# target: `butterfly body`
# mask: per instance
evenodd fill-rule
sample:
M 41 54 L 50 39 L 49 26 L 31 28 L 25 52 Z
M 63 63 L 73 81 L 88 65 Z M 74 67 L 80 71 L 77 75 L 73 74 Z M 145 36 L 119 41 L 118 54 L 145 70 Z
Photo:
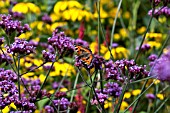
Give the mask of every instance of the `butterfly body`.
M 89 48 L 81 46 L 82 45 L 75 45 L 75 49 L 77 53 L 78 56 L 83 63 L 89 67 L 90 66 L 91 66 L 93 60 L 93 56 L 92 52 Z

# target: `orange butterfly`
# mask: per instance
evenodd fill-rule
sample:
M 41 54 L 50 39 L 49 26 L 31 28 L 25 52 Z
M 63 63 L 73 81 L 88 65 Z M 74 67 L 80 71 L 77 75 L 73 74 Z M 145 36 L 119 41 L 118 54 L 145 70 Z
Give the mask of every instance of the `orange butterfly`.
M 91 50 L 89 48 L 81 46 L 82 45 L 75 45 L 75 49 L 77 53 L 78 56 L 83 63 L 89 67 L 90 65 L 91 67 L 92 62 L 94 57 Z

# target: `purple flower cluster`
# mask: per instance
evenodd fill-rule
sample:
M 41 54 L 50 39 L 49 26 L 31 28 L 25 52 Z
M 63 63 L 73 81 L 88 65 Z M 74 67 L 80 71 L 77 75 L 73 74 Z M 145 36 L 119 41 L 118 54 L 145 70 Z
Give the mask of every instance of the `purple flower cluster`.
M 155 54 L 151 54 L 148 58 L 148 59 L 150 62 L 149 61 L 149 66 L 153 66 L 155 62 L 155 60 L 159 57 Z
M 5 30 L 6 34 L 8 34 L 8 35 L 14 32 L 17 32 L 17 36 L 18 36 L 22 33 L 26 33 L 25 32 L 30 30 L 30 28 L 28 24 L 25 24 L 22 26 L 20 21 L 16 20 L 13 20 L 11 15 L 2 15 L 1 13 L 0 18 L 0 27 Z
M 156 6 L 160 4 L 159 3 L 162 1 L 160 0 L 150 0 L 151 3 L 154 2 L 153 4 Z
M 153 100 L 156 98 L 154 94 L 150 93 L 148 94 L 146 94 L 146 98 Z
M 155 77 L 161 81 L 166 81 L 170 82 L 170 75 L 169 70 L 170 72 L 170 65 L 169 67 L 170 61 L 170 51 L 166 52 L 168 53 L 162 55 L 159 59 L 155 60 L 155 65 L 153 65 L 153 70 L 151 74 L 154 78 Z
M 51 16 L 50 18 L 47 14 L 44 14 L 42 18 L 42 21 L 48 24 L 51 24 L 52 22 Z
M 35 47 L 25 40 L 23 39 L 15 38 L 14 44 L 13 42 L 10 46 L 7 46 L 7 52 L 13 54 L 17 53 L 20 54 L 27 54 L 27 55 L 34 52 L 35 48 Z
M 100 101 L 101 104 L 104 104 L 104 102 L 108 97 L 108 95 L 104 93 L 98 92 L 96 93 L 99 100 L 99 102 L 98 101 L 96 98 L 96 97 L 93 99 L 91 99 L 91 103 L 92 105 L 96 105 L 99 104 Z
M 155 9 L 154 13 L 154 17 L 157 17 L 161 15 L 164 15 L 168 17 L 170 16 L 170 8 L 166 6 L 165 7 L 161 7 L 157 9 Z M 152 16 L 152 10 L 153 9 L 149 10 L 148 15 L 151 16 Z
M 48 113 L 54 113 L 54 108 L 48 105 L 46 105 L 45 108 L 45 112 Z
M 149 44 L 143 44 L 141 47 L 141 51 L 144 52 L 148 51 L 151 47 Z M 139 50 L 139 47 L 137 47 L 136 50 Z
M 65 110 L 67 110 L 68 106 L 69 108 L 70 103 L 67 98 L 62 97 L 61 99 L 53 100 L 53 103 L 57 109 L 58 107 L 60 111 Z
M 77 38 L 74 42 L 75 45 L 80 45 L 84 47 L 89 47 L 89 46 L 88 42 L 87 42 L 83 40 L 78 38 L 78 40 Z
M 68 37 L 63 33 L 65 32 L 59 32 L 58 34 L 58 29 L 54 30 L 52 37 L 48 38 L 48 43 L 54 47 L 56 49 L 57 49 L 58 54 L 62 55 L 60 56 L 71 54 L 74 52 L 74 40 L 73 40 L 69 37 Z
M 18 91 L 16 86 L 14 82 L 18 81 L 17 80 L 17 77 L 15 73 L 13 71 L 9 70 L 5 70 L 2 68 L 0 68 L 0 109 L 2 109 L 9 105 L 13 102 L 14 102 L 15 95 L 18 95 Z
M 44 58 L 46 62 L 55 62 L 56 55 L 51 53 L 44 50 L 42 52 L 43 58 Z
M 105 75 L 107 80 L 110 79 L 116 80 L 122 82 L 125 80 L 122 80 L 127 78 L 128 75 L 131 78 L 136 79 L 138 74 L 138 78 L 139 77 L 145 76 L 144 77 L 148 76 L 148 72 L 145 68 L 147 67 L 145 66 L 139 66 L 136 64 L 135 64 L 134 60 L 128 60 L 122 59 L 124 60 L 117 60 L 114 64 L 111 60 L 105 63 Z M 120 76 L 121 74 L 122 76 L 122 77 Z M 127 76 L 125 76 L 126 74 Z M 127 72 L 129 73 L 126 73 Z
M 5 63 L 7 65 L 10 63 L 12 63 L 12 58 L 7 54 L 1 54 L 0 52 L 0 64 Z
M 119 97 L 122 91 L 122 87 L 120 87 L 118 83 L 110 82 L 106 83 L 105 86 L 106 88 L 104 90 L 108 95 L 113 96 L 116 98 L 117 97 Z
M 9 10 L 9 14 L 15 19 L 23 20 L 25 18 L 23 14 L 24 13 L 17 12 L 13 12 L 10 8 Z

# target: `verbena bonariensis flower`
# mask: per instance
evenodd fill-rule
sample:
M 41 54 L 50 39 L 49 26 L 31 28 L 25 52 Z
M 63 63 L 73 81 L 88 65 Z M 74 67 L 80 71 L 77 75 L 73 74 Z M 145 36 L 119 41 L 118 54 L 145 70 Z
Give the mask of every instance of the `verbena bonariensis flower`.
M 22 33 L 26 33 L 25 32 L 30 30 L 30 28 L 28 24 L 25 24 L 22 26 L 21 22 L 17 20 L 13 20 L 11 15 L 7 15 L 1 14 L 0 17 L 0 27 L 7 33 L 5 34 L 9 34 L 8 35 L 14 32 L 17 32 L 17 36 L 18 36 Z
M 98 98 L 98 100 L 97 99 L 95 95 L 94 99 L 91 99 L 91 103 L 92 105 L 98 105 L 99 103 L 100 102 L 101 104 L 104 104 L 104 102 L 108 98 L 108 95 L 104 93 L 101 92 L 96 92 Z M 98 101 L 100 101 L 98 102 Z
M 157 16 L 163 15 L 169 17 L 170 15 L 170 8 L 166 6 L 167 7 L 160 7 L 156 9 L 155 9 L 154 13 L 154 17 L 159 17 Z M 152 8 L 148 13 L 149 16 L 152 16 Z
M 5 107 L 9 105 L 13 102 L 14 102 L 14 96 L 18 94 L 18 91 L 16 86 L 14 82 L 18 81 L 17 80 L 17 76 L 13 71 L 9 70 L 5 70 L 2 68 L 0 68 L 0 109 L 4 109 Z
M 44 50 L 42 52 L 43 58 L 44 58 L 46 62 L 55 62 L 56 55 L 51 53 Z
M 122 91 L 122 87 L 117 83 L 111 82 L 109 82 L 105 84 L 105 90 L 104 88 L 105 92 L 107 92 L 108 95 L 113 96 L 116 98 L 117 97 L 119 97 Z
M 162 1 L 160 0 L 150 0 L 151 4 L 153 1 L 154 3 L 153 2 L 154 6 L 160 5 L 158 4 Z
M 131 80 L 131 78 L 135 79 L 148 76 L 148 72 L 145 68 L 147 67 L 145 66 L 139 66 L 136 64 L 135 64 L 134 60 L 128 60 L 122 59 L 124 60 L 117 60 L 114 64 L 111 60 L 105 63 L 105 75 L 107 80 L 110 79 L 116 80 L 122 82 L 124 82 L 125 78 L 126 80 L 128 75 L 130 78 Z
M 50 18 L 47 14 L 44 14 L 42 18 L 42 21 L 48 24 L 51 24 L 52 22 L 51 16 Z
M 74 44 L 83 46 L 84 47 L 89 47 L 89 46 L 88 42 L 85 41 L 81 39 L 76 39 L 74 42 Z
M 68 37 L 63 33 L 65 32 L 58 32 L 58 29 L 57 29 L 53 31 L 53 33 L 52 37 L 48 38 L 48 43 L 52 45 L 56 50 L 57 48 L 58 55 L 59 53 L 60 57 L 64 55 L 73 54 L 74 50 L 74 40 L 73 40 L 69 37 Z
M 69 108 L 70 103 L 67 98 L 63 98 L 65 97 L 62 98 L 57 100 L 53 100 L 53 103 L 57 109 L 58 107 L 60 111 L 67 110 L 68 106 Z
M 141 51 L 144 52 L 148 51 L 151 47 L 149 44 L 143 44 L 141 47 Z M 139 47 L 137 47 L 136 50 L 139 50 Z
M 54 110 L 54 108 L 48 105 L 46 105 L 45 108 L 44 108 L 46 113 L 55 113 Z
M 155 60 L 155 65 L 153 65 L 153 71 L 151 73 L 152 76 L 155 77 L 161 81 L 166 81 L 170 82 L 170 75 L 169 70 L 170 72 L 170 65 L 169 67 L 170 61 L 170 51 L 166 52 L 168 53 L 162 55 L 159 59 Z
M 7 52 L 13 54 L 17 54 L 15 53 L 22 54 L 27 54 L 27 55 L 34 52 L 35 48 L 33 45 L 29 44 L 29 42 L 28 42 L 24 39 L 15 38 L 14 44 L 13 42 L 10 46 L 7 46 Z
M 156 98 L 154 94 L 150 93 L 148 94 L 146 94 L 146 98 L 153 100 Z
M 9 55 L 5 53 L 5 54 L 0 53 L 0 64 L 5 63 L 7 65 L 10 63 L 12 63 L 12 59 Z
M 24 13 L 17 12 L 13 12 L 10 8 L 9 10 L 9 14 L 15 19 L 23 20 L 25 18 L 23 14 Z
M 149 66 L 153 66 L 154 65 L 154 61 L 159 57 L 155 54 L 151 54 L 148 58 L 148 59 L 150 62 L 149 61 Z

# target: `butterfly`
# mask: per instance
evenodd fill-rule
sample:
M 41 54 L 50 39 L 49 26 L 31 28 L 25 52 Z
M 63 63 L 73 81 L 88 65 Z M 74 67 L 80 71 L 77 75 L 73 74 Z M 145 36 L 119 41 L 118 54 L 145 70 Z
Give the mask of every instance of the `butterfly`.
M 75 45 L 75 49 L 78 56 L 83 63 L 88 67 L 89 67 L 93 64 L 92 63 L 94 57 L 91 50 L 89 48 L 81 46 L 82 45 Z

